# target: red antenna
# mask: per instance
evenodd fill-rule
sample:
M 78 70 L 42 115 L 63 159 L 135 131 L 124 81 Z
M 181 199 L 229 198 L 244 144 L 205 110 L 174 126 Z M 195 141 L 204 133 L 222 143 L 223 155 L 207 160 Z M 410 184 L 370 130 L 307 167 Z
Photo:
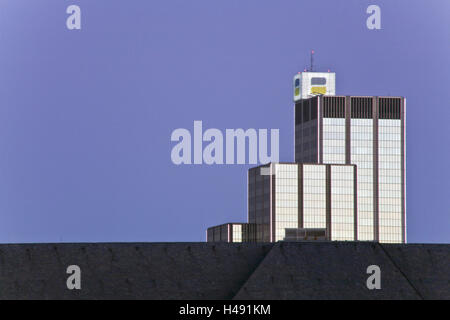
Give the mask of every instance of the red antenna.
M 313 72 L 313 68 L 314 56 L 314 50 L 311 50 L 311 61 L 310 72 Z

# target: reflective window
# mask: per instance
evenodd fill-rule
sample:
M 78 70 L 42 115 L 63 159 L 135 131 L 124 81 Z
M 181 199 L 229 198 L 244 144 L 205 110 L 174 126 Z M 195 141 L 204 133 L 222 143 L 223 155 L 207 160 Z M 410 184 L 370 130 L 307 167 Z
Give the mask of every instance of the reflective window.
M 358 240 L 369 241 L 374 239 L 374 227 L 373 223 L 374 219 L 373 184 L 373 119 L 351 119 L 351 163 L 357 165 L 357 170 L 358 174 L 357 181 L 357 186 L 358 234 Z
M 402 228 L 402 201 L 401 146 L 401 121 L 393 119 L 380 119 L 378 132 L 379 156 L 379 228 L 380 242 L 391 243 L 398 243 L 402 242 L 403 229 Z
M 275 222 L 275 241 L 282 240 L 285 238 L 285 228 L 298 228 L 298 164 L 275 164 L 276 171 L 275 172 L 275 215 L 276 213 Z
M 326 85 L 327 79 L 324 77 L 315 77 L 311 78 L 311 85 Z
M 243 239 L 242 234 L 243 234 L 242 225 L 240 224 L 234 224 L 232 225 L 233 229 L 232 234 L 233 237 L 232 242 L 242 242 Z
M 303 223 L 304 228 L 326 228 L 326 165 L 303 165 Z
M 330 180 L 331 188 L 331 240 L 342 241 L 350 241 L 354 240 L 354 166 L 331 166 L 331 182 Z
M 345 119 L 337 118 L 323 118 L 323 162 L 328 163 L 345 164 Z

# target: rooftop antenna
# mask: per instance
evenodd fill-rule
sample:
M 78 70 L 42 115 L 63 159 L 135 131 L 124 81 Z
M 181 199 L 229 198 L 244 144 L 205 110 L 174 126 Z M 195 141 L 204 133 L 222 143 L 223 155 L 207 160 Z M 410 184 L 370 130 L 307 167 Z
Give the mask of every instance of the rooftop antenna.
M 311 56 L 310 60 L 311 58 L 310 72 L 313 72 L 313 68 L 314 56 L 314 50 L 311 50 Z

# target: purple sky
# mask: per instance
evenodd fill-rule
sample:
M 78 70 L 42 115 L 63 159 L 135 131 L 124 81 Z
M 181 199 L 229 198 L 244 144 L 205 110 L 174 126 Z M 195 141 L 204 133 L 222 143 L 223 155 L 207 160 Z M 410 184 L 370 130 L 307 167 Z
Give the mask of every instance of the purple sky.
M 308 64 L 310 48 L 316 50 L 316 66 L 337 72 L 337 94 L 368 95 L 398 95 L 407 97 L 407 218 L 409 242 L 450 242 L 450 0 L 394 1 L 205 0 L 38 0 L 1 0 L 0 5 L 0 242 L 183 241 L 204 241 L 206 227 L 231 221 L 246 221 L 246 178 L 248 165 L 206 166 L 175 166 L 171 161 L 171 132 L 178 127 L 193 130 L 193 120 L 202 120 L 204 128 L 280 128 L 280 161 L 293 161 L 293 110 L 291 78 Z M 66 27 L 66 8 L 72 4 L 80 5 L 82 12 L 82 31 L 69 31 Z M 382 30 L 372 31 L 366 28 L 366 9 L 369 4 L 379 4 L 382 11 Z

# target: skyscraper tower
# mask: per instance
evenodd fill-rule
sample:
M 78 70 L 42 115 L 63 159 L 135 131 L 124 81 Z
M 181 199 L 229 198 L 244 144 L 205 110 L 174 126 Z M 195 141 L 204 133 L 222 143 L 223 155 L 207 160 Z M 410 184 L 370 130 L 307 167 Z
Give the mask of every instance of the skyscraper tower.
M 297 100 L 295 104 L 295 161 L 302 163 L 316 163 L 353 164 L 357 166 L 357 220 L 358 240 L 371 240 L 383 242 L 406 242 L 406 189 L 405 136 L 406 102 L 404 97 L 317 96 L 307 99 Z
M 311 65 L 311 70 L 296 74 L 293 79 L 295 150 L 295 163 L 272 163 L 249 169 L 248 175 L 248 224 L 234 223 L 208 228 L 207 241 L 245 242 L 250 241 L 262 242 L 314 240 L 371 241 L 393 243 L 406 243 L 406 160 L 405 151 L 406 101 L 404 97 L 350 96 L 335 96 L 335 72 L 314 72 Z

